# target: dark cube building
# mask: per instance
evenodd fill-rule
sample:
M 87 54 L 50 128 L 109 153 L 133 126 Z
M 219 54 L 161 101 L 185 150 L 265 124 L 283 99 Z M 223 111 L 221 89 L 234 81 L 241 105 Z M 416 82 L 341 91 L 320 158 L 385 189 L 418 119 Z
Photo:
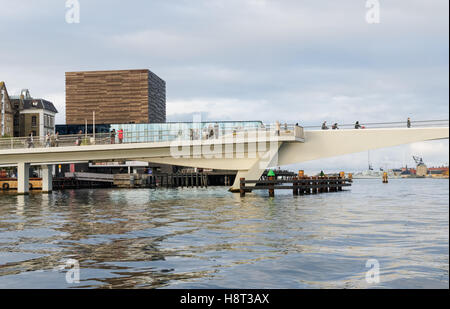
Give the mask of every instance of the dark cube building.
M 142 70 L 87 71 L 77 72 L 66 72 L 66 124 L 84 124 L 86 119 L 91 124 L 94 110 L 97 124 L 126 123 L 161 123 L 166 121 L 166 82 L 148 69 Z

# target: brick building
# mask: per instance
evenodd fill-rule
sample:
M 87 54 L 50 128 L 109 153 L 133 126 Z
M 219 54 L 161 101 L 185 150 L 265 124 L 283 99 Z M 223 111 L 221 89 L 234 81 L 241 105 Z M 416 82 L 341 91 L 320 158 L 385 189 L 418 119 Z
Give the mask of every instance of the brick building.
M 14 133 L 14 112 L 7 89 L 6 88 L 5 82 L 0 82 L 0 114 L 1 112 L 0 119 L 0 137 L 12 137 Z
M 142 70 L 87 71 L 79 72 L 66 72 L 66 124 L 84 124 L 87 119 L 88 124 L 93 122 L 93 114 L 95 110 L 95 120 L 96 124 L 127 123 L 161 123 L 166 121 L 166 82 L 147 69 Z

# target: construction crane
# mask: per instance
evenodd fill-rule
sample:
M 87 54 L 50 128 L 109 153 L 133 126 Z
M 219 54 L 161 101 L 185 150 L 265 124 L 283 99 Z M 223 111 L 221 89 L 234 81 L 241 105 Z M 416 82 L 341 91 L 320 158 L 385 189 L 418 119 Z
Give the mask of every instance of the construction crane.
M 415 162 L 418 166 L 420 165 L 424 165 L 423 158 L 421 157 L 416 156 L 412 156 Z

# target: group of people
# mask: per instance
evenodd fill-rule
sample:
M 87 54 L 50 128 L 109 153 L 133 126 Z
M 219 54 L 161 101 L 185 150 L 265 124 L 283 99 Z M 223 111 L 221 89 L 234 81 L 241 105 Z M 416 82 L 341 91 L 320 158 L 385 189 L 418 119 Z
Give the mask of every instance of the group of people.
M 59 134 L 58 132 L 50 134 L 48 131 L 44 138 L 44 144 L 46 148 L 51 147 L 58 147 L 59 145 Z M 34 142 L 34 137 L 32 133 L 30 133 L 27 138 L 26 141 L 28 149 L 29 148 L 33 148 L 35 147 Z
M 356 121 L 355 125 L 354 126 L 355 129 L 362 129 L 366 127 L 360 125 L 359 121 Z M 324 121 L 321 128 L 323 129 L 321 130 L 327 130 L 329 129 L 327 125 L 327 123 L 328 122 Z M 339 123 L 334 123 L 331 128 L 334 130 L 335 130 L 339 129 L 338 124 Z
M 365 127 L 360 124 L 359 121 L 356 121 L 354 127 L 356 129 L 364 129 Z M 328 130 L 327 122 L 325 121 L 324 121 L 321 127 L 323 131 L 324 130 Z M 408 116 L 407 123 L 407 128 L 411 128 L 411 120 Z M 332 129 L 334 130 L 339 129 L 337 123 L 335 123 L 332 125 Z
M 323 129 L 321 130 L 327 130 L 329 129 L 327 125 L 327 123 L 328 122 L 324 121 L 321 128 Z M 334 130 L 339 129 L 338 124 L 339 123 L 334 123 L 331 128 Z
M 207 139 L 215 139 L 219 138 L 219 124 L 217 123 L 212 126 L 211 123 L 208 127 L 204 127 L 201 131 L 201 138 L 206 140 Z M 196 140 L 200 139 L 200 134 L 199 129 L 195 129 L 191 128 L 189 130 L 189 136 L 190 140 Z M 182 136 L 182 131 L 180 130 L 178 134 L 180 136 Z
M 124 133 L 123 129 L 120 128 L 116 133 L 115 129 L 113 129 L 110 133 L 110 140 L 111 144 L 115 144 L 116 136 L 117 134 L 119 144 L 121 144 L 123 143 Z
M 275 123 L 276 128 L 275 132 L 277 136 L 280 136 L 281 129 L 281 125 L 279 121 L 277 120 Z M 286 131 L 288 130 L 288 124 L 286 123 L 284 123 L 283 127 L 285 132 Z M 295 126 L 298 126 L 298 123 L 296 123 Z

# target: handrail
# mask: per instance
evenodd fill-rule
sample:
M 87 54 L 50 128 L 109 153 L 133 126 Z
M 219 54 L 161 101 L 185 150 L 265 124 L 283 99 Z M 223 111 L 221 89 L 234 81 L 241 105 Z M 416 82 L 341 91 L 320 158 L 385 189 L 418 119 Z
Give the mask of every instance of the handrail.
M 359 124 L 366 129 L 377 128 L 394 128 L 407 127 L 407 121 L 402 121 L 400 122 L 382 122 L 366 123 L 360 122 Z M 411 127 L 422 127 L 425 125 L 429 126 L 434 125 L 439 126 L 448 125 L 450 120 L 419 120 L 417 121 L 411 121 Z M 338 124 L 338 129 L 349 128 L 355 128 L 355 123 L 351 124 Z M 302 127 L 306 130 L 315 129 L 320 129 L 323 127 L 320 125 L 316 126 L 306 126 Z M 332 123 L 328 124 L 328 128 L 331 129 Z
M 276 135 L 277 130 L 277 126 L 261 124 L 257 126 L 251 126 L 232 128 L 216 128 L 212 127 L 202 128 L 191 128 L 182 130 L 174 128 L 169 130 L 169 129 L 124 132 L 121 134 L 117 130 L 115 134 L 109 133 L 103 133 L 89 134 L 82 133 L 74 135 L 55 135 L 40 137 L 28 137 L 0 138 L 0 149 L 46 148 L 57 147 L 80 146 L 114 144 L 144 143 L 155 142 L 171 142 L 177 140 L 183 141 L 206 140 L 216 139 L 226 136 L 235 136 L 240 137 L 241 134 L 252 132 L 257 132 L 259 137 L 264 132 Z M 289 136 L 302 137 L 304 131 L 301 127 L 293 125 L 280 125 L 279 129 L 281 136 Z
M 304 130 L 321 129 L 321 126 L 300 126 L 286 123 L 282 124 L 265 124 L 261 123 L 253 126 L 248 126 L 232 128 L 218 128 L 214 126 L 204 127 L 196 127 L 194 122 L 194 126 L 181 129 L 177 128 L 140 131 L 123 132 L 123 137 L 119 140 L 119 131 L 116 131 L 114 137 L 111 133 L 101 133 L 91 134 L 82 133 L 74 135 L 53 135 L 49 138 L 45 137 L 33 137 L 31 141 L 29 137 L 0 138 L 0 150 L 7 149 L 39 148 L 54 147 L 82 146 L 95 145 L 141 143 L 183 141 L 201 141 L 215 139 L 227 136 L 239 136 L 243 133 L 254 132 L 268 132 L 273 135 L 288 136 L 292 136 L 296 138 L 304 138 Z M 360 123 L 363 129 L 393 128 L 407 127 L 406 121 L 396 122 Z M 436 126 L 448 126 L 449 120 L 421 120 L 417 121 L 411 121 L 411 127 Z M 339 129 L 355 129 L 354 124 L 337 125 Z

